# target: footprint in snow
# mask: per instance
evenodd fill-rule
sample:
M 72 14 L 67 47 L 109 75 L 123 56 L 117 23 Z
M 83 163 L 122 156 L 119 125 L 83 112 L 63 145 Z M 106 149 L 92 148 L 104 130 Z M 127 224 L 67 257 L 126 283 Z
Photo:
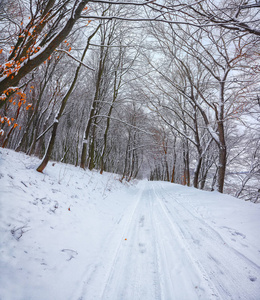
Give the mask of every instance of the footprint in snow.
M 139 246 L 139 252 L 143 254 L 144 253 L 146 252 L 146 247 L 144 243 L 140 243 L 138 244 Z
M 230 233 L 234 236 L 241 236 L 244 240 L 246 237 L 247 236 L 237 231 L 232 232 L 234 233 Z
M 144 223 L 145 217 L 143 216 L 142 215 L 139 221 L 139 223 L 140 227 L 144 227 Z
M 257 279 L 257 277 L 253 276 L 250 275 L 249 277 L 250 281 L 255 282 Z
M 78 252 L 74 250 L 70 249 L 62 249 L 61 252 L 65 253 L 67 256 L 68 257 L 67 261 L 69 261 L 76 257 L 78 254 Z
M 27 225 L 23 225 L 23 226 L 16 228 L 16 227 L 11 230 L 11 233 L 16 240 L 19 241 L 20 239 L 23 235 L 25 233 L 30 230 L 29 229 L 25 229 L 29 227 Z

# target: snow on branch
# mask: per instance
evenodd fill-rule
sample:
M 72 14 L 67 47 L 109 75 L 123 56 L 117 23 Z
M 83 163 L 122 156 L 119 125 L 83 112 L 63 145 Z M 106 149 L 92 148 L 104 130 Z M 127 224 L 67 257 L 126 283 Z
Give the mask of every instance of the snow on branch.
M 240 9 L 245 9 L 256 8 L 256 7 L 260 8 L 260 2 L 258 2 L 254 4 L 248 4 L 242 5 L 241 4 Z
M 207 128 L 212 137 L 219 146 L 220 144 L 220 142 L 218 134 L 214 131 L 214 130 L 208 123 Z
M 43 136 L 54 126 L 55 122 L 55 120 L 45 131 L 44 129 L 44 133 L 43 131 L 37 138 L 36 141 L 40 140 L 42 137 Z
M 153 133 L 149 132 L 138 127 L 130 124 L 126 122 L 116 118 L 107 116 L 108 115 L 96 115 L 91 118 L 101 117 L 108 118 L 109 118 L 109 119 L 117 121 L 122 123 L 132 128 L 137 129 L 137 130 L 147 134 L 150 135 L 154 135 Z
M 88 69 L 92 71 L 94 71 L 96 70 L 92 68 L 87 65 L 73 56 L 67 51 L 62 49 L 56 49 L 55 51 L 63 52 L 65 53 L 74 60 L 82 65 Z
M 140 3 L 138 2 L 131 2 L 123 1 L 119 2 L 121 1 L 116 2 L 107 0 L 93 0 L 90 2 L 97 3 L 111 4 L 116 5 L 127 5 L 142 6 L 146 6 L 148 4 L 154 3 L 156 0 L 145 1 Z
M 152 21 L 158 22 L 171 24 L 188 25 L 201 28 L 203 25 L 189 22 L 181 21 L 174 21 L 160 18 L 162 14 L 161 14 L 156 17 L 152 18 L 129 18 L 114 16 L 99 16 L 95 15 L 81 16 L 81 18 L 89 19 L 108 20 L 119 20 L 133 22 L 140 22 L 144 21 L 149 22 L 154 22 Z M 209 26 L 215 26 L 215 24 L 213 25 L 206 25 Z

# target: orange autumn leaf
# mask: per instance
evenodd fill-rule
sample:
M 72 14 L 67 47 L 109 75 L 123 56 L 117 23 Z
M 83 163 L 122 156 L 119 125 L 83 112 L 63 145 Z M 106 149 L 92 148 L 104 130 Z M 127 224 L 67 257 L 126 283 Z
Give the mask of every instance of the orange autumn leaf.
M 3 49 L 0 49 L 0 55 L 2 53 Z
M 71 50 L 71 46 L 69 49 L 69 53 Z
M 12 67 L 12 63 L 7 62 L 5 65 L 7 66 L 5 67 Z
M 15 128 L 19 125 L 16 123 L 12 126 Z

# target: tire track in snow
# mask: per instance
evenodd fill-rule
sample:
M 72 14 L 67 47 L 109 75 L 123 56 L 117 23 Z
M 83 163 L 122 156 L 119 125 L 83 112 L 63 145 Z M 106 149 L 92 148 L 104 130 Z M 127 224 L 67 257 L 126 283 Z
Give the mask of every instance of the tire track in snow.
M 196 265 L 174 226 L 164 210 L 159 198 L 158 198 L 151 185 L 148 183 L 146 188 L 143 192 L 126 231 L 127 242 L 120 245 L 115 256 L 111 267 L 100 299 L 123 300 L 130 300 L 146 299 L 153 300 L 157 299 L 168 300 L 206 299 L 211 300 L 220 299 L 209 279 L 205 279 Z
M 216 231 L 208 224 L 197 216 L 181 203 L 180 197 L 163 189 L 162 185 L 160 185 L 160 201 L 165 210 L 165 212 L 169 219 L 174 219 L 177 228 L 183 239 L 188 246 L 189 250 L 198 263 L 203 269 L 203 273 L 206 273 L 210 281 L 214 283 L 219 293 L 223 299 L 240 299 L 255 300 L 259 299 L 260 292 L 260 288 L 255 282 L 257 278 L 260 278 L 260 271 L 259 266 L 247 258 L 237 250 L 226 244 L 220 234 Z M 166 199 L 172 199 L 168 202 Z
M 111 282 L 115 273 L 116 273 L 116 265 L 120 256 L 123 254 L 121 253 L 126 254 L 122 250 L 126 241 L 125 242 L 121 240 L 120 241 L 115 250 L 115 254 L 113 258 L 107 275 L 106 276 L 106 280 L 101 292 L 100 297 L 100 299 L 106 299 L 107 297 L 108 290 L 111 289 Z M 127 233 L 131 224 L 136 213 L 137 208 L 140 202 L 141 196 L 139 196 L 134 209 L 123 231 L 122 238 L 127 236 L 128 237 Z M 116 280 L 113 287 L 117 293 L 120 280 Z M 119 273 L 122 270 L 118 269 Z
M 144 189 L 139 199 L 138 203 L 126 230 L 127 241 L 120 245 L 114 258 L 105 287 L 102 293 L 101 299 L 121 300 L 124 299 L 161 299 L 160 282 L 159 277 L 157 251 L 153 225 L 151 199 L 148 191 Z
M 234 254 L 239 256 L 255 269 L 260 271 L 260 266 L 251 260 L 243 254 L 236 249 L 232 247 L 227 243 L 225 241 L 218 231 L 217 231 L 210 226 L 206 221 L 196 216 L 196 211 L 195 213 L 191 211 L 186 207 L 176 198 L 174 198 L 175 202 L 182 208 L 182 211 L 186 211 L 193 219 L 202 224 L 201 228 L 200 226 L 199 228 L 204 236 L 211 239 L 217 240 L 228 248 L 229 248 L 230 251 L 234 252 Z M 170 212 L 169 208 L 167 208 L 167 205 L 165 205 L 168 210 L 170 214 Z M 242 235 L 243 234 L 237 233 L 238 234 Z M 179 210 L 178 213 L 179 215 Z
M 258 299 L 253 292 L 248 294 L 245 291 L 248 287 L 239 291 L 238 285 L 243 285 L 239 271 L 243 272 L 241 261 L 246 263 L 252 270 L 250 263 L 242 258 L 226 245 L 217 231 L 201 220 L 181 203 L 181 195 L 177 195 L 165 189 L 162 184 L 149 182 L 137 193 L 129 196 L 134 198 L 133 204 L 129 205 L 128 210 L 119 215 L 103 244 L 100 252 L 105 251 L 96 262 L 86 267 L 86 271 L 82 281 L 78 297 L 72 299 L 83 300 L 93 299 L 98 300 L 136 300 L 140 299 L 159 300 L 191 300 L 201 299 L 214 300 L 241 299 L 254 300 Z M 253 288 L 258 277 L 253 271 L 251 277 L 245 278 Z M 239 264 L 233 268 L 232 264 Z M 230 264 L 230 258 L 234 261 Z
M 136 201 L 132 208 L 128 207 L 128 211 L 123 213 L 115 222 L 113 230 L 109 233 L 100 250 L 99 253 L 102 253 L 98 261 L 92 264 L 86 266 L 85 272 L 83 273 L 80 285 L 72 294 L 71 298 L 78 300 L 101 299 L 100 290 L 103 291 L 105 288 L 100 281 L 100 279 L 104 279 L 106 286 L 107 278 L 106 280 L 107 275 L 106 274 L 108 269 L 110 274 L 113 268 L 116 258 L 118 255 L 120 248 L 122 244 L 122 239 L 130 223 L 138 206 L 143 189 L 143 186 L 136 196 Z M 115 237 L 120 236 L 119 242 L 117 242 L 115 247 L 112 242 L 114 235 Z M 124 219 L 127 219 L 123 227 L 117 225 L 122 224 Z M 96 280 L 99 281 L 97 286 Z M 111 260 L 110 257 L 114 257 Z
M 160 251 L 162 254 L 161 260 L 162 268 L 166 269 L 168 274 L 164 274 L 164 295 L 163 299 L 174 299 L 178 300 L 195 299 L 204 299 L 211 300 L 222 299 L 218 294 L 214 284 L 206 277 L 205 273 L 197 261 L 195 261 L 190 251 L 188 246 L 179 232 L 172 218 L 170 218 L 163 204 L 160 199 L 160 197 L 155 190 L 155 187 L 153 183 L 152 187 L 155 199 L 158 204 L 158 208 L 156 212 L 155 219 L 158 225 L 158 231 L 161 237 L 160 246 Z

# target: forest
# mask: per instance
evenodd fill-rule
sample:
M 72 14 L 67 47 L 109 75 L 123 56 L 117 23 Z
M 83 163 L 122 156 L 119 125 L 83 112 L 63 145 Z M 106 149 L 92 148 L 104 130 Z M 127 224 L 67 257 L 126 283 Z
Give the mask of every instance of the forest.
M 165 181 L 228 194 L 254 202 L 260 201 L 260 5 L 259 0 L 175 0 L 27 0 L 1 0 L 0 8 L 0 146 L 41 158 L 37 171 L 43 172 L 49 161 L 59 161 L 87 169 L 120 174 L 122 180 L 145 178 Z

